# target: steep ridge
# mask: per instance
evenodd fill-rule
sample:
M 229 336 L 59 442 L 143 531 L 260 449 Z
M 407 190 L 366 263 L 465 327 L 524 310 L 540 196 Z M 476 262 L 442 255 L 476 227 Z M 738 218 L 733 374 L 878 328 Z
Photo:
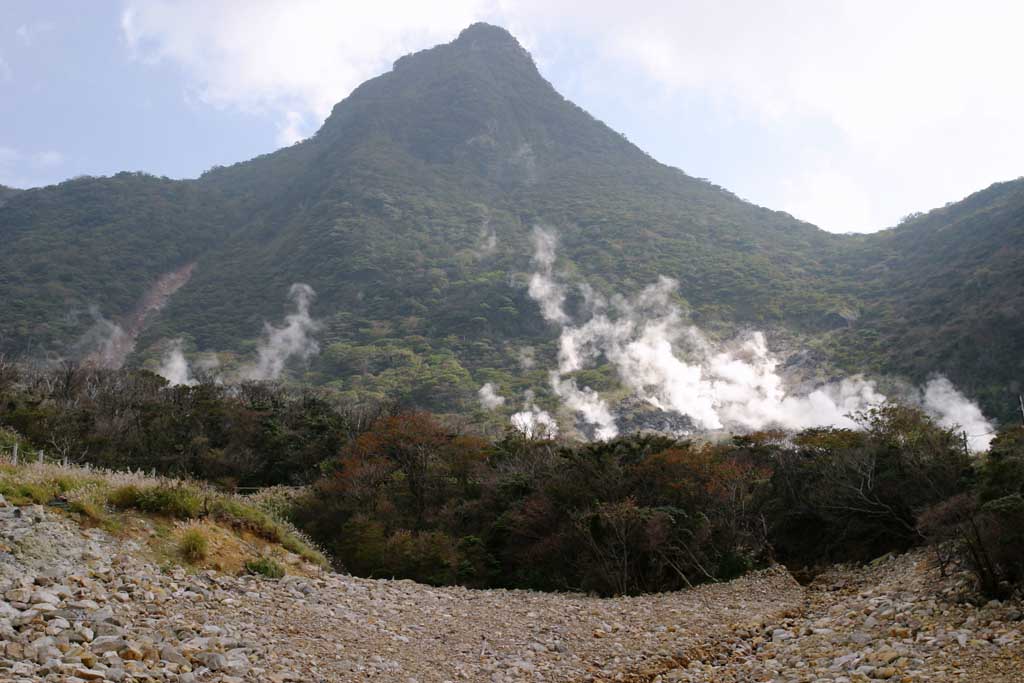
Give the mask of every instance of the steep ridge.
M 21 190 L 0 185 L 0 206 L 3 206 L 8 200 L 16 195 Z
M 856 357 L 848 366 L 873 367 L 882 372 L 900 372 L 919 380 L 939 370 L 992 407 L 993 413 L 1012 419 L 1015 395 L 1024 388 L 1024 295 L 1024 179 L 994 185 L 957 202 L 916 217 L 895 228 L 869 236 L 846 258 L 846 280 L 859 286 L 862 315 L 853 327 L 840 336 L 838 346 L 856 351 Z
M 755 207 L 719 188 L 661 164 L 560 96 L 540 75 L 528 54 L 504 30 L 477 24 L 453 42 L 399 60 L 392 71 L 364 84 L 337 107 L 316 136 L 289 149 L 207 174 L 201 181 L 230 196 L 251 198 L 256 205 L 246 225 L 220 251 L 218 268 L 204 269 L 171 305 L 148 339 L 190 334 L 198 348 L 233 348 L 274 314 L 290 282 L 305 281 L 318 292 L 317 311 L 326 321 L 324 348 L 342 344 L 335 356 L 325 354 L 311 377 L 344 378 L 351 373 L 346 353 L 365 353 L 384 342 L 414 352 L 417 359 L 445 358 L 433 366 L 470 397 L 480 383 L 464 379 L 487 368 L 513 374 L 519 347 L 537 345 L 552 354 L 552 334 L 527 293 L 534 224 L 550 225 L 559 233 L 564 268 L 588 279 L 602 294 L 631 293 L 666 275 L 681 281 L 680 294 L 706 321 L 791 324 L 807 330 L 828 327 L 847 301 L 805 281 L 829 272 L 828 259 L 840 239 L 779 213 Z M 428 389 L 405 397 L 414 401 L 437 393 Z M 460 403 L 442 398 L 435 407 L 452 408 Z M 387 382 L 374 377 L 366 382 L 372 390 Z
M 0 237 L 13 247 L 0 257 L 0 352 L 74 354 L 90 325 L 89 306 L 113 320 L 128 318 L 141 293 L 163 273 L 196 260 L 196 274 L 145 327 L 131 363 L 155 362 L 167 340 L 182 337 L 188 350 L 246 353 L 266 320 L 279 319 L 289 286 L 302 281 L 317 291 L 313 314 L 324 324 L 317 336 L 323 352 L 302 370 L 301 379 L 360 396 L 394 394 L 402 401 L 440 410 L 469 410 L 481 383 L 493 380 L 515 392 L 542 385 L 555 353 L 555 335 L 528 294 L 534 225 L 544 225 L 559 237 L 559 270 L 569 282 L 586 281 L 596 294 L 630 296 L 665 275 L 678 281 L 677 300 L 700 326 L 725 336 L 742 329 L 763 329 L 790 347 L 811 347 L 816 361 L 848 372 L 879 371 L 918 380 L 942 372 L 979 397 L 989 413 L 1009 420 L 1013 407 L 1005 398 L 1023 382 L 1019 320 L 1011 315 L 1019 298 L 1022 224 L 1019 184 L 1002 184 L 892 230 L 866 237 L 833 235 L 779 212 L 757 207 L 712 184 L 663 165 L 557 93 L 516 40 L 503 29 L 476 23 L 452 42 L 400 58 L 391 71 L 364 83 L 336 107 L 319 132 L 304 142 L 230 167 L 213 169 L 197 181 L 174 181 L 123 174 L 107 179 L 84 179 L 18 194 L 0 209 Z M 566 301 L 570 316 L 585 304 L 575 289 Z M 533 369 L 520 367 L 525 352 L 535 358 Z
M 0 256 L 0 315 L 0 352 L 37 356 L 59 353 L 83 357 L 96 351 L 108 339 L 97 333 L 131 316 L 147 290 L 163 275 L 193 261 L 234 227 L 237 220 L 229 204 L 194 183 L 156 178 L 142 174 L 122 173 L 109 178 L 79 178 L 54 186 L 20 192 L 0 209 L 0 238 L 5 246 Z

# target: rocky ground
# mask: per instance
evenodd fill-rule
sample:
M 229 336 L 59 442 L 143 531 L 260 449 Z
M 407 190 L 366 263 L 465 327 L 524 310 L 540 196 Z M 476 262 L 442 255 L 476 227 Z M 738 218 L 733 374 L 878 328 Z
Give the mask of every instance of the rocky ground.
M 511 591 L 474 591 L 456 588 L 431 588 L 404 581 L 365 580 L 292 565 L 312 576 L 290 575 L 279 581 L 153 565 L 136 539 L 113 538 L 98 529 L 85 530 L 59 513 L 35 506 L 0 510 L 0 681 L 223 681 L 396 681 L 400 683 L 458 681 L 861 681 L 880 679 L 907 681 L 1022 681 L 1023 661 L 1021 608 L 1009 603 L 991 603 L 979 608 L 963 602 L 962 577 L 941 578 L 923 554 L 910 554 L 863 569 L 832 571 L 803 588 L 781 568 L 755 573 L 733 582 L 677 593 L 617 599 Z

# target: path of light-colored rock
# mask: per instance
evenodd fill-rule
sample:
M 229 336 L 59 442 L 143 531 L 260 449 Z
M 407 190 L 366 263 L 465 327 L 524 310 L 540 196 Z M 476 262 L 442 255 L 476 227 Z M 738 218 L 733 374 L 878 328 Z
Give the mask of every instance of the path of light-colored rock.
M 755 573 L 736 581 L 682 592 L 620 599 L 514 591 L 433 588 L 405 581 L 368 580 L 326 573 L 313 578 L 290 576 L 280 581 L 159 567 L 147 563 L 136 541 L 114 539 L 39 507 L 0 509 L 0 681 L 222 681 L 333 681 L 441 682 L 446 681 L 859 681 L 882 678 L 918 681 L 1019 681 L 1022 621 L 1012 604 L 994 603 L 980 609 L 958 602 L 960 585 L 927 569 L 924 555 L 910 555 L 863 570 L 836 570 L 803 589 L 781 568 Z

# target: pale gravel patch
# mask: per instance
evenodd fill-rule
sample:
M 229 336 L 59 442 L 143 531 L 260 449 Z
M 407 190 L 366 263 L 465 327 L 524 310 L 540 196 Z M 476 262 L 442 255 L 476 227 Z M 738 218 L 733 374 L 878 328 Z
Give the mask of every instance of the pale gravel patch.
M 876 680 L 885 673 L 893 681 L 1019 681 L 1022 624 L 1018 607 L 1008 602 L 978 607 L 962 602 L 964 574 L 941 578 L 921 551 L 863 568 L 835 568 L 803 588 L 781 567 L 755 572 L 734 581 L 671 593 L 608 599 L 580 595 L 425 586 L 408 581 L 362 579 L 304 568 L 314 577 L 290 576 L 280 581 L 177 569 L 165 571 L 144 560 L 139 544 L 80 527 L 57 513 L 33 505 L 16 517 L 12 508 L 0 508 L 0 628 L 0 681 L 76 681 L 76 666 L 115 680 L 195 681 L 311 681 L 387 681 L 427 683 L 450 681 L 625 681 L 659 683 L 674 681 L 790 681 L 839 683 Z M 94 659 L 91 651 L 110 647 L 75 641 L 84 630 L 97 639 L 106 631 L 125 638 L 125 649 Z M 55 592 L 56 607 L 25 620 L 31 605 L 17 601 L 40 590 Z

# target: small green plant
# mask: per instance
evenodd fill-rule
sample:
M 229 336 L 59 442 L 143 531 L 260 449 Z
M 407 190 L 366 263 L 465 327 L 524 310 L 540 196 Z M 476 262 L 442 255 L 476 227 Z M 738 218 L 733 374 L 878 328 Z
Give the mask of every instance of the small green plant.
M 203 499 L 199 490 L 191 485 L 160 485 L 142 488 L 132 485 L 122 486 L 111 492 L 108 499 L 112 506 L 122 509 L 133 508 L 145 512 L 165 515 L 179 519 L 191 519 L 199 516 L 203 508 Z
M 0 492 L 12 505 L 46 504 L 54 498 L 57 492 L 56 487 L 40 482 L 33 482 L 1 481 L 0 486 Z
M 192 563 L 198 562 L 203 560 L 207 557 L 208 549 L 208 540 L 205 534 L 200 529 L 192 527 L 183 532 L 179 540 L 178 547 L 180 553 L 186 560 Z
M 84 499 L 69 502 L 68 510 L 75 512 L 95 522 L 103 521 L 105 517 L 102 507 L 92 500 Z
M 285 574 L 285 570 L 279 563 L 272 559 L 267 557 L 260 558 L 246 561 L 245 566 L 246 572 L 250 574 L 259 575 L 272 579 L 281 579 Z
M 142 491 L 138 506 L 142 511 L 158 514 L 163 514 L 180 519 L 189 519 L 198 517 L 202 511 L 203 505 L 202 497 L 197 489 L 186 485 L 171 486 L 165 485 L 160 485 Z
M 108 496 L 108 501 L 111 506 L 121 509 L 137 508 L 140 499 L 141 491 L 137 486 L 128 484 L 117 488 L 110 492 Z

